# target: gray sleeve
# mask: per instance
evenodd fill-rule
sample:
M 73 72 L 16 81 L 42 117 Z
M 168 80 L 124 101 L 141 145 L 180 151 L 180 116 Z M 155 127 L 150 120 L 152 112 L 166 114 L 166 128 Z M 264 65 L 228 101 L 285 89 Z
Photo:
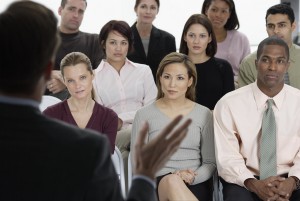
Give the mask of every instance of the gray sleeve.
M 132 168 L 134 164 L 133 161 L 135 155 L 135 151 L 134 146 L 136 142 L 139 132 L 140 129 L 142 125 L 140 124 L 142 123 L 140 117 L 140 113 L 141 112 L 137 111 L 133 121 L 132 129 L 131 134 L 130 151 L 131 156 L 131 160 Z
M 201 131 L 200 149 L 201 151 L 202 165 L 196 170 L 197 176 L 195 177 L 194 184 L 200 183 L 205 181 L 212 177 L 216 169 L 216 164 L 214 146 L 213 116 L 212 115 L 210 111 L 206 116 L 206 122 L 207 122 L 204 126 Z

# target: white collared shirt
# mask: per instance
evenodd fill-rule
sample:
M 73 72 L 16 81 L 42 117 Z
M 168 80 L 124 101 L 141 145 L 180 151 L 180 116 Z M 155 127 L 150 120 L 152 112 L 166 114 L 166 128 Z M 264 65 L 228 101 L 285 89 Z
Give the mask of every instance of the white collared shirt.
M 105 106 L 112 109 L 117 113 L 119 118 L 123 120 L 123 127 L 129 124 L 132 124 L 136 111 L 142 107 L 151 103 L 156 99 L 157 93 L 157 88 L 154 82 L 152 72 L 149 66 L 132 62 L 126 59 L 124 66 L 120 69 L 120 75 L 106 60 L 102 60 L 101 62 L 95 71 L 95 77 L 93 81 L 93 85 L 95 90 L 95 97 L 96 101 Z

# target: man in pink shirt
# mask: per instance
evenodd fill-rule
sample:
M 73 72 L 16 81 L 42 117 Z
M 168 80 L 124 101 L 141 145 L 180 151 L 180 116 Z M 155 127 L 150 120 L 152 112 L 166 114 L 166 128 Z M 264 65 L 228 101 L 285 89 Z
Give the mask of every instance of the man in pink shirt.
M 284 84 L 284 75 L 289 66 L 289 50 L 287 44 L 281 39 L 274 36 L 264 40 L 258 45 L 257 57 L 255 62 L 257 70 L 257 81 L 251 84 L 227 94 L 218 102 L 214 110 L 214 120 L 215 142 L 216 158 L 218 171 L 223 187 L 223 195 L 225 201 L 251 201 L 272 200 L 293 201 L 300 200 L 300 150 L 300 91 L 288 85 Z M 267 107 L 266 101 L 270 99 L 274 103 L 272 107 L 274 113 L 276 125 L 276 142 L 273 143 L 276 148 L 274 152 L 276 162 L 274 164 L 275 173 L 265 178 L 262 178 L 261 163 L 265 156 L 260 157 L 261 151 L 266 146 L 260 146 L 262 133 L 261 131 L 263 115 Z

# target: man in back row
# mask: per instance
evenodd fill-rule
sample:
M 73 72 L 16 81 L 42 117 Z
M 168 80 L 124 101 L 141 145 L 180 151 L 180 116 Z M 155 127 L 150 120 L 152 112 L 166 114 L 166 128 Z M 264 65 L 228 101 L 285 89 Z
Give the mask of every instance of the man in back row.
M 300 46 L 293 44 L 292 33 L 295 29 L 296 25 L 294 13 L 291 7 L 285 4 L 278 4 L 269 8 L 267 11 L 265 21 L 266 19 L 266 30 L 269 36 L 276 36 L 282 39 L 287 43 L 289 47 L 290 57 L 290 66 L 286 75 L 285 76 L 285 83 L 297 88 L 300 89 Z M 254 52 L 243 59 L 242 63 L 240 65 L 239 70 L 238 83 L 238 87 L 244 86 L 254 82 L 257 77 L 257 72 L 255 64 L 256 52 Z
M 11 201 L 64 201 L 68 200 L 77 201 L 119 201 L 123 200 L 121 194 L 119 180 L 112 163 L 109 144 L 105 136 L 90 130 L 84 130 L 43 116 L 39 109 L 39 104 L 54 66 L 54 59 L 60 40 L 57 30 L 57 19 L 51 10 L 33 1 L 18 1 L 11 4 L 0 16 L 0 42 L 1 46 L 0 59 L 0 159 L 0 200 Z M 156 139 L 147 144 L 144 143 L 147 131 L 147 124 L 143 127 L 136 145 L 135 164 L 135 175 L 132 182 L 132 187 L 128 196 L 128 200 L 141 201 L 148 201 L 157 200 L 156 195 L 154 178 L 156 173 L 177 149 L 180 143 L 186 135 L 188 126 L 192 120 L 186 121 L 174 131 L 171 130 L 180 122 L 179 116 L 169 124 Z
M 83 32 L 79 30 L 81 24 L 87 7 L 87 0 L 61 0 L 61 4 L 58 10 L 61 20 L 59 27 L 59 31 L 61 38 L 61 44 L 56 54 L 55 63 L 54 68 L 52 72 L 52 79 L 48 82 L 46 94 L 49 94 L 63 100 L 63 99 L 67 98 L 68 94 L 66 87 L 63 82 L 62 77 L 60 71 L 60 63 L 63 57 L 69 53 L 74 52 L 81 52 L 87 55 L 91 61 L 93 69 L 97 67 L 101 61 L 104 55 L 99 43 L 98 34 L 94 34 Z

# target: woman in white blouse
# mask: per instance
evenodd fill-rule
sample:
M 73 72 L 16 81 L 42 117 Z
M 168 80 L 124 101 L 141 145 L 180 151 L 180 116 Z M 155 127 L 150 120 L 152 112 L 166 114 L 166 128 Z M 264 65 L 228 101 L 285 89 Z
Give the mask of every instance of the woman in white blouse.
M 100 31 L 99 38 L 100 44 L 104 51 L 106 58 L 102 60 L 98 67 L 95 70 L 95 77 L 93 83 L 95 91 L 95 97 L 96 101 L 106 107 L 113 109 L 118 114 L 119 120 L 118 129 L 119 131 L 116 138 L 116 143 L 123 155 L 124 160 L 127 165 L 127 157 L 130 145 L 131 127 L 136 111 L 142 107 L 151 103 L 156 99 L 157 90 L 151 70 L 149 66 L 132 62 L 127 59 L 127 53 L 132 50 L 133 40 L 133 35 L 130 27 L 125 21 L 120 21 L 112 20 L 105 24 Z

